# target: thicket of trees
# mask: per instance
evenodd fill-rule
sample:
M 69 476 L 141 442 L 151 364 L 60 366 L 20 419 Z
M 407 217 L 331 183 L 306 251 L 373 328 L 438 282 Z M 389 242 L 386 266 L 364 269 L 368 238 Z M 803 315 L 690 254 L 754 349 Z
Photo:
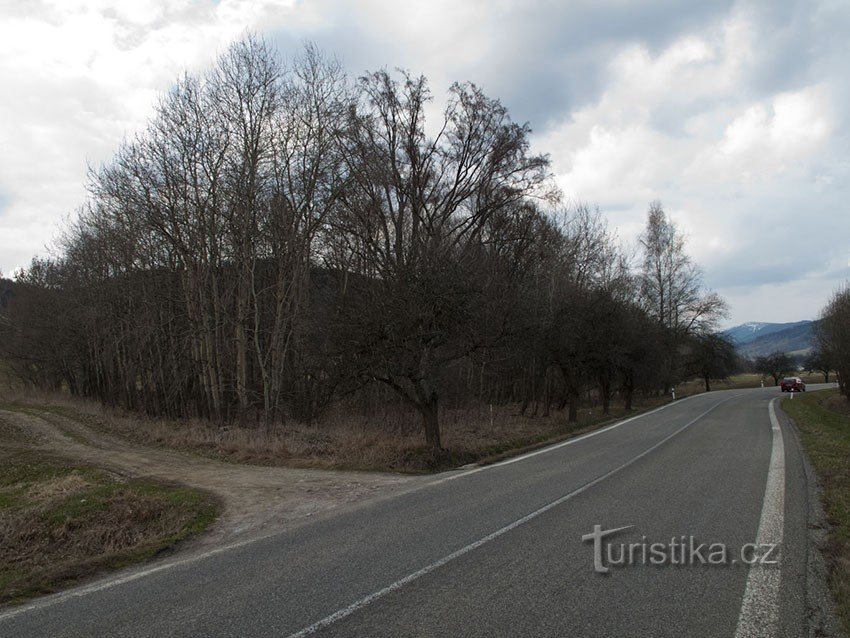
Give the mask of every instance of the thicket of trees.
M 797 370 L 798 366 L 794 359 L 786 353 L 782 352 L 774 352 L 768 355 L 757 357 L 753 363 L 754 370 L 766 377 L 770 377 L 774 380 L 774 385 L 778 386 L 781 379 L 787 375 Z
M 850 379 L 850 287 L 846 285 L 835 292 L 830 300 L 821 312 L 821 317 L 816 332 L 818 345 L 812 361 L 813 368 L 819 370 L 827 376 L 830 369 L 837 371 L 837 379 L 841 394 L 850 399 L 848 391 L 848 379 Z
M 818 372 L 824 375 L 824 383 L 829 383 L 831 373 L 835 368 L 830 353 L 826 352 L 820 344 L 816 343 L 815 347 L 803 362 L 803 368 L 810 372 Z M 821 341 L 816 331 L 816 341 Z
M 597 212 L 585 206 L 561 207 L 550 176 L 548 157 L 530 152 L 528 126 L 513 122 L 504 106 L 470 83 L 452 85 L 438 122 L 425 121 L 433 100 L 424 77 L 378 70 L 352 82 L 337 63 L 309 45 L 297 58 L 283 62 L 263 41 L 250 37 L 233 45 L 205 75 L 183 77 L 161 101 L 148 127 L 120 148 L 111 162 L 90 174 L 90 197 L 63 239 L 61 258 L 37 259 L 16 277 L 14 296 L 2 308 L 0 344 L 18 377 L 40 387 L 67 387 L 71 392 L 156 415 L 207 417 L 212 420 L 281 424 L 288 418 L 309 421 L 334 401 L 362 401 L 377 387 L 387 388 L 421 414 L 427 445 L 440 449 L 440 404 L 515 402 L 522 414 L 545 416 L 555 406 L 575 421 L 580 401 L 591 395 L 607 410 L 616 396 L 630 408 L 636 392 L 662 392 L 687 375 L 724 377 L 731 366 L 727 343 L 710 332 L 726 308 L 720 298 L 703 290 L 700 272 L 686 254 L 682 235 L 657 202 L 651 204 L 637 267 L 625 256 Z

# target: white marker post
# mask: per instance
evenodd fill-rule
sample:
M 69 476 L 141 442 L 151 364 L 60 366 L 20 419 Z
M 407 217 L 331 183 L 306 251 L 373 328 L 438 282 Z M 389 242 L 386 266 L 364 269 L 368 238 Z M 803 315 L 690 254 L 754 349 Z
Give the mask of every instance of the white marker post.
M 675 387 L 671 389 L 672 398 L 675 402 L 676 398 Z

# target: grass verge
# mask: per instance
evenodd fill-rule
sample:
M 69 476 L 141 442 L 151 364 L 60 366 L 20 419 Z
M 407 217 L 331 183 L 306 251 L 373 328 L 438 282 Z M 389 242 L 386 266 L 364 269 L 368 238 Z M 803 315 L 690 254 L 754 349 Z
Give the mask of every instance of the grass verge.
M 424 446 L 420 417 L 413 411 L 397 404 L 388 404 L 379 409 L 364 410 L 356 404 L 335 406 L 310 425 L 289 420 L 266 428 L 254 423 L 220 425 L 200 419 L 151 418 L 55 393 L 10 392 L 0 403 L 0 408 L 30 414 L 47 420 L 77 441 L 91 443 L 90 436 L 106 435 L 148 446 L 181 451 L 230 462 L 307 468 L 420 473 L 439 471 L 473 463 L 489 463 L 567 439 L 669 402 L 670 396 L 636 396 L 635 410 L 626 412 L 619 400 L 612 405 L 610 415 L 603 415 L 600 406 L 586 405 L 579 410 L 577 423 L 569 423 L 563 410 L 552 410 L 550 416 L 522 416 L 518 404 L 441 408 L 440 417 L 444 452 L 436 453 Z M 712 385 L 717 390 L 761 386 L 761 376 L 746 373 Z M 676 394 L 680 398 L 704 392 L 702 381 L 694 380 L 677 386 Z
M 152 557 L 191 535 L 201 532 L 217 516 L 218 506 L 212 497 L 195 490 L 169 486 L 145 480 L 126 480 L 99 469 L 21 449 L 0 447 L 0 603 L 14 603 L 67 586 L 107 568 L 118 568 Z
M 48 421 L 76 440 L 105 435 L 145 445 L 186 452 L 232 462 L 307 468 L 424 473 L 454 468 L 471 463 L 490 463 L 575 436 L 656 407 L 669 401 L 669 397 L 645 397 L 629 411 L 612 404 L 610 415 L 604 415 L 599 407 L 585 407 L 579 410 L 577 422 L 569 423 L 563 411 L 553 410 L 550 417 L 518 415 L 518 405 L 488 406 L 441 410 L 441 427 L 444 452 L 436 454 L 424 445 L 420 417 L 410 410 L 389 406 L 379 414 L 364 415 L 343 407 L 328 413 L 312 425 L 289 421 L 271 428 L 232 424 L 222 426 L 199 419 L 172 420 L 148 418 L 57 395 L 41 395 L 0 402 L 0 409 L 38 416 Z
M 824 505 L 831 527 L 829 532 L 826 558 L 829 566 L 829 584 L 836 600 L 838 615 L 846 633 L 850 636 L 850 414 L 847 409 L 847 400 L 839 396 L 837 389 L 794 397 L 793 401 L 787 398 L 782 401 L 781 407 L 795 422 L 800 432 L 803 444 L 820 481 Z

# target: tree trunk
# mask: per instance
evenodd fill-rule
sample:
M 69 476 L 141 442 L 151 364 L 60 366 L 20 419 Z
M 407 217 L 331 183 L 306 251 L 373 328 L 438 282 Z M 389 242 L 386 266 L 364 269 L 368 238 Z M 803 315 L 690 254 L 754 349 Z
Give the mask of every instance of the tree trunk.
M 705 391 L 708 392 L 712 391 L 711 390 L 710 385 L 710 380 L 709 376 L 705 375 L 704 378 Z
M 426 445 L 433 450 L 442 450 L 441 444 L 437 398 L 434 396 L 424 405 L 419 408 L 422 414 L 426 440 Z
M 239 420 L 245 419 L 248 403 L 248 337 L 246 327 L 248 316 L 248 289 L 243 276 L 239 282 L 234 339 L 236 350 L 236 387 L 239 411 Z
M 603 414 L 608 416 L 610 413 L 610 401 L 611 397 L 610 382 L 604 380 L 600 381 L 600 385 L 599 389 L 600 393 L 600 397 L 602 402 Z
M 569 411 L 568 420 L 571 424 L 577 422 L 578 408 L 579 399 L 578 394 L 572 392 L 569 396 Z

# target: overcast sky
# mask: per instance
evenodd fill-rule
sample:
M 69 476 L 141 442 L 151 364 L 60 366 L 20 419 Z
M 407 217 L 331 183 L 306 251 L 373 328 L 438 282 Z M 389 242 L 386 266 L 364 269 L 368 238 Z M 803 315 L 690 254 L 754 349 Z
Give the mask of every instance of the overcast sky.
M 535 150 L 550 153 L 557 179 L 567 199 L 598 205 L 625 244 L 633 243 L 644 222 L 648 202 L 657 198 L 687 234 L 689 251 L 704 269 L 706 284 L 728 299 L 732 312 L 725 326 L 750 321 L 789 321 L 814 318 L 833 290 L 850 275 L 850 142 L 847 123 L 850 116 L 850 3 L 845 0 L 784 2 L 634 2 L 622 0 L 466 2 L 462 0 L 392 1 L 186 1 L 104 2 L 0 0 L 0 271 L 9 274 L 46 250 L 62 223 L 85 198 L 86 167 L 108 160 L 123 137 L 143 127 L 156 99 L 183 70 L 202 70 L 232 40 L 249 30 L 261 33 L 287 56 L 308 40 L 339 56 L 352 74 L 384 67 L 403 67 L 428 76 L 436 97 L 454 80 L 472 80 L 506 104 L 515 120 L 531 122 Z

